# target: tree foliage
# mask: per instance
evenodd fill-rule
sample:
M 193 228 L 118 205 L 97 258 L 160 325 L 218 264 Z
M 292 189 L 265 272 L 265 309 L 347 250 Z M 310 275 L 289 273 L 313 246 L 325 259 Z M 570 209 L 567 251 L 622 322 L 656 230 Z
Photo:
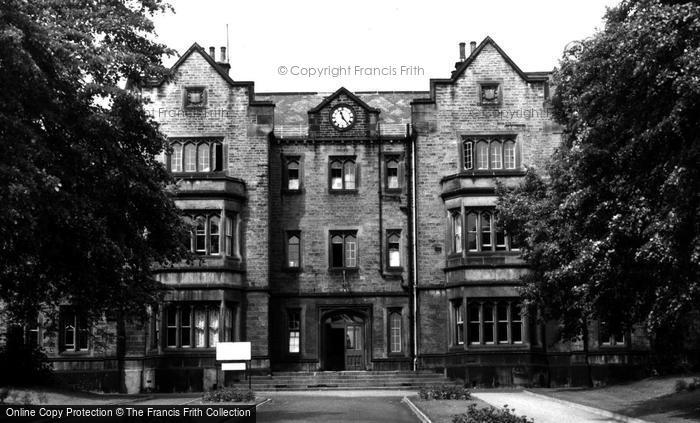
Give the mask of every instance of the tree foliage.
M 534 271 L 524 279 L 524 296 L 541 307 L 547 317 L 561 319 L 569 336 L 579 333 L 582 323 L 594 318 L 606 321 L 615 329 L 629 328 L 631 324 L 642 323 L 657 336 L 677 325 L 700 304 L 698 195 L 700 162 L 700 6 L 694 2 L 673 2 L 654 0 L 625 0 L 617 7 L 608 10 L 604 29 L 566 51 L 556 76 L 557 89 L 553 102 L 555 117 L 564 126 L 563 145 L 556 151 L 543 176 L 530 168 L 522 184 L 514 192 L 501 189 L 498 207 L 503 225 L 524 244 L 523 255 Z
M 109 311 L 137 311 L 156 294 L 158 287 L 151 274 L 152 265 L 174 262 L 186 256 L 182 242 L 185 228 L 166 189 L 172 180 L 156 157 L 167 145 L 155 122 L 147 116 L 138 97 L 120 87 L 120 82 L 167 76 L 160 58 L 173 52 L 153 39 L 152 15 L 170 8 L 159 0 L 71 0 L 3 0 L 0 4 L 0 192 L 0 299 L 9 317 L 20 320 L 33 318 L 40 309 L 51 311 L 61 302 L 70 302 L 79 311 L 93 318 Z

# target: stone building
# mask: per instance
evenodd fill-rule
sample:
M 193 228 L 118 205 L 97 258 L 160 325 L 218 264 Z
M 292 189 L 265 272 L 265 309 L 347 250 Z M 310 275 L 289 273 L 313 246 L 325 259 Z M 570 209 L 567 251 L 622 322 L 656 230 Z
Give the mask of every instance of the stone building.
M 475 385 L 558 385 L 583 383 L 585 368 L 584 345 L 559 341 L 556 322 L 542 326 L 535 321 L 536 310 L 525 310 L 518 301 L 519 277 L 528 271 L 513 240 L 494 225 L 495 183 L 515 186 L 528 166 L 541 166 L 560 142 L 561 132 L 549 114 L 550 72 L 523 72 L 490 37 L 478 44 L 460 45 L 460 58 L 449 78 L 431 80 L 427 92 L 351 92 L 342 87 L 333 93 L 255 93 L 253 83 L 233 80 L 223 47 L 218 62 L 213 48 L 208 52 L 195 43 L 173 66 L 174 78 L 142 86 L 141 93 L 173 146 L 163 161 L 179 182 L 175 201 L 195 226 L 190 246 L 203 260 L 155 270 L 166 291 L 165 302 L 152 307 L 149 325 L 125 327 L 126 340 L 121 351 L 111 343 L 99 349 L 78 317 L 66 313 L 55 332 L 36 330 L 56 370 L 68 380 L 103 389 L 148 390 L 207 390 L 226 382 L 214 358 L 215 344 L 220 341 L 252 341 L 253 367 L 259 374 L 279 371 L 398 370 L 430 369 Z M 643 362 L 649 345 L 640 333 L 609 334 L 596 323 L 591 326 L 590 357 L 596 379 L 633 371 Z

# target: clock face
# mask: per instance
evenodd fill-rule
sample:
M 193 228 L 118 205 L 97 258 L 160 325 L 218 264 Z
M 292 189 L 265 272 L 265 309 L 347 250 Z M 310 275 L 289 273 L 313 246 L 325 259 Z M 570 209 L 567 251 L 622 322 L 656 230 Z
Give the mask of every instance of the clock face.
M 333 126 L 340 130 L 345 130 L 351 127 L 355 122 L 355 115 L 353 110 L 349 106 L 343 105 L 339 105 L 332 109 L 330 113 L 330 120 Z

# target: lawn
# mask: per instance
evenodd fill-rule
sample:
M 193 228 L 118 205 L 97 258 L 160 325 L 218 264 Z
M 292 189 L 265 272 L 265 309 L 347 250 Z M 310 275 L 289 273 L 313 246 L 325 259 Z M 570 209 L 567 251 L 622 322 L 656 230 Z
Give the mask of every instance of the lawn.
M 52 405 L 97 405 L 112 404 L 131 400 L 140 397 L 136 395 L 106 394 L 97 394 L 86 392 L 48 388 L 16 388 L 0 387 L 0 396 L 4 397 L 4 404 L 28 404 L 39 405 L 43 404 Z
M 451 423 L 453 415 L 464 413 L 470 404 L 476 404 L 479 408 L 492 406 L 476 398 L 473 398 L 469 400 L 422 400 L 416 396 L 414 397 L 410 397 L 410 400 L 425 414 L 431 419 L 433 423 Z
M 629 383 L 591 389 L 577 388 L 549 389 L 535 389 L 531 391 L 557 398 L 653 422 L 664 423 L 686 423 L 692 421 L 700 421 L 700 390 L 676 393 L 674 388 L 677 380 L 684 379 L 689 382 L 695 375 L 673 376 L 649 378 Z

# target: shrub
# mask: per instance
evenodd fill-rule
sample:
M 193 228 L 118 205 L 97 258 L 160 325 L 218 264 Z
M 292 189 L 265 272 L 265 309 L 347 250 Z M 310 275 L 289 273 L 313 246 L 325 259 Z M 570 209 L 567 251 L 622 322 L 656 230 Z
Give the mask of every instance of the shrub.
M 419 391 L 419 397 L 424 400 L 433 400 L 431 399 L 440 400 L 444 399 L 461 400 L 465 400 L 470 398 L 470 394 L 469 390 L 461 386 L 445 384 L 435 385 L 427 387 L 421 387 Z
M 470 404 L 468 408 L 467 412 L 462 414 L 452 416 L 452 423 L 534 423 L 534 421 L 524 416 L 516 416 L 513 409 L 509 409 L 506 404 L 503 409 L 499 409 L 491 407 L 479 408 L 474 404 Z
M 204 393 L 202 400 L 205 402 L 248 402 L 256 400 L 254 391 L 248 389 L 232 388 L 223 388 Z
M 684 379 L 680 379 L 676 381 L 675 386 L 675 392 L 681 392 L 686 391 L 691 392 L 696 389 L 700 389 L 700 378 L 694 377 L 692 381 L 688 382 Z

